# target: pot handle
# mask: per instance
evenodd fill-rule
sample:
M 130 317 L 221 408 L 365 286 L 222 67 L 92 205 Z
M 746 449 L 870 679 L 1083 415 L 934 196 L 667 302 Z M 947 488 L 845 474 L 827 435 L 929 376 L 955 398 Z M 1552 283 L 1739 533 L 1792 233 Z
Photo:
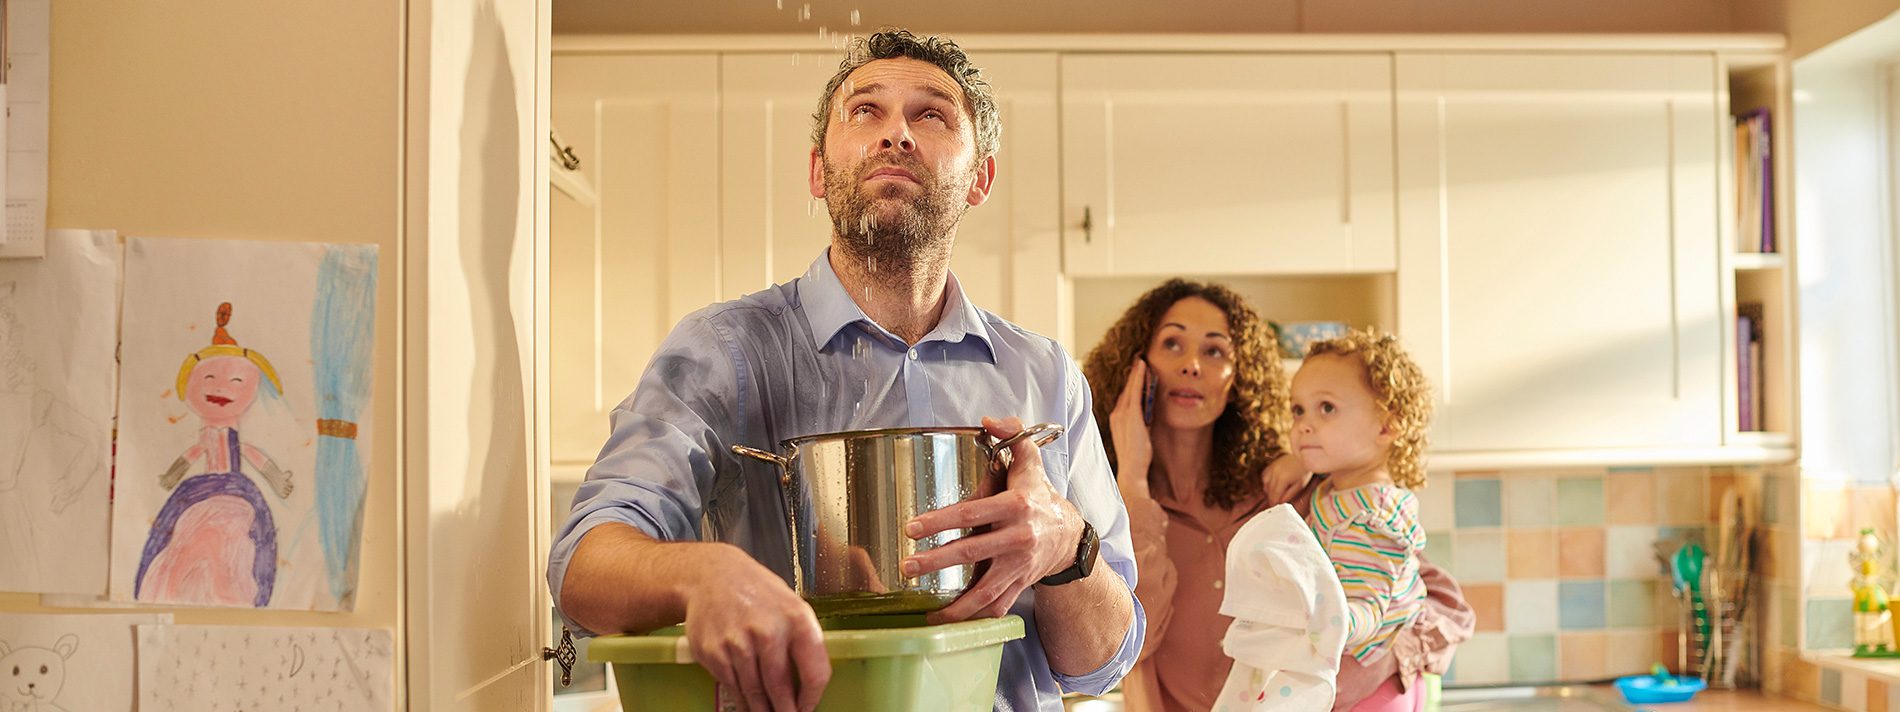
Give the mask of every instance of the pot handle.
M 1000 451 L 1008 449 L 1016 443 L 1025 438 L 1034 438 L 1033 442 L 1038 447 L 1044 447 L 1061 436 L 1065 430 L 1062 425 L 1052 422 L 1046 422 L 1027 427 L 1015 434 L 995 443 L 993 449 Z
M 782 468 L 789 468 L 792 458 L 738 444 L 730 445 L 730 450 L 735 454 L 772 463 Z

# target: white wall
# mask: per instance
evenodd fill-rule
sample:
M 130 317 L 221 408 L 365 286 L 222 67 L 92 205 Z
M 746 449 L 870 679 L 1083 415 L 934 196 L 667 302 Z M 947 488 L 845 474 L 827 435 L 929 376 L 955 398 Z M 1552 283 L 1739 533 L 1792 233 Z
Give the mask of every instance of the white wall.
M 1883 66 L 1900 54 L 1900 18 L 1891 18 L 1840 42 L 1795 61 L 1794 145 L 1796 234 L 1799 241 L 1800 364 L 1803 469 L 1808 478 L 1878 484 L 1894 472 L 1895 400 L 1899 392 L 1894 359 L 1894 324 L 1890 138 L 1890 96 Z
M 397 453 L 397 279 L 401 137 L 402 7 L 397 3 L 53 3 L 48 224 L 55 227 L 108 228 L 130 236 L 371 243 L 382 249 L 375 336 L 371 440 L 360 581 L 355 610 L 347 613 L 177 609 L 176 621 L 189 624 L 367 627 L 402 632 Z M 41 612 L 37 596 L 0 593 L 0 612 Z M 400 679 L 403 662 L 397 659 L 390 671 Z

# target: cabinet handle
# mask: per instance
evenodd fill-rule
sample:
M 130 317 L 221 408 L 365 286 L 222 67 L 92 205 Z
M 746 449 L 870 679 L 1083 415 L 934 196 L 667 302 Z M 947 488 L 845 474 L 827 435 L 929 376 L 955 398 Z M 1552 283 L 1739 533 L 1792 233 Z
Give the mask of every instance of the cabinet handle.
M 1085 243 L 1092 243 L 1092 221 L 1091 210 L 1089 206 L 1084 206 L 1084 216 L 1081 225 L 1084 232 L 1084 239 Z

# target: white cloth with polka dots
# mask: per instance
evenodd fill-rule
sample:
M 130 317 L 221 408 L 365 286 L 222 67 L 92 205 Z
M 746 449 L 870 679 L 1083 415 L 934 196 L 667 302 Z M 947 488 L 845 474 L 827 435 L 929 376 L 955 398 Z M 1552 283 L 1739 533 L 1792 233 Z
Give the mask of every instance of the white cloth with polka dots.
M 1235 619 L 1223 638 L 1223 651 L 1235 661 L 1214 708 L 1215 712 L 1237 712 L 1243 710 L 1274 710 L 1282 712 L 1326 711 L 1332 708 L 1346 635 L 1346 599 L 1333 566 L 1306 523 L 1290 505 L 1283 504 L 1257 514 L 1242 526 L 1228 547 L 1226 560 L 1227 586 L 1220 612 Z

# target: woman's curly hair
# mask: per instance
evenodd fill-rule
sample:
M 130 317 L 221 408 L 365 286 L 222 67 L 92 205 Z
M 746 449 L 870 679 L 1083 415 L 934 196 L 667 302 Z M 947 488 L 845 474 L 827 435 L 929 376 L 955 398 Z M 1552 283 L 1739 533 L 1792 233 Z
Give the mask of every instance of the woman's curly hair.
M 1087 357 L 1082 369 L 1092 391 L 1094 415 L 1111 465 L 1118 467 L 1109 418 L 1134 362 L 1146 352 L 1165 312 L 1180 300 L 1196 296 L 1213 304 L 1226 315 L 1234 347 L 1235 377 L 1226 408 L 1213 425 L 1213 444 L 1204 501 L 1208 506 L 1226 509 L 1262 492 L 1261 471 L 1284 451 L 1289 415 L 1288 385 L 1273 333 L 1238 293 L 1224 286 L 1173 278 L 1142 295 L 1107 332 Z
M 1307 357 L 1331 354 L 1350 358 L 1363 365 L 1368 385 L 1385 414 L 1385 423 L 1393 430 L 1394 438 L 1387 455 L 1387 469 L 1395 484 L 1408 489 L 1417 489 L 1425 484 L 1424 457 L 1427 445 L 1427 432 L 1433 409 L 1429 383 L 1421 370 L 1405 351 L 1395 336 L 1365 329 L 1353 331 L 1342 337 L 1313 343 L 1308 347 Z

